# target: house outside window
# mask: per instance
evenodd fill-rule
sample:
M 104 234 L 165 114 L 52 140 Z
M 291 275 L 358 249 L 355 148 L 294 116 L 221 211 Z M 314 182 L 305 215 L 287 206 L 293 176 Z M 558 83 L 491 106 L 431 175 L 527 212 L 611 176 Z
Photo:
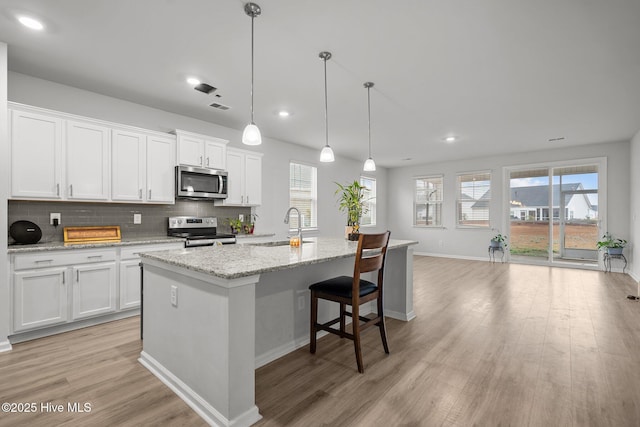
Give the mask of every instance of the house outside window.
M 468 173 L 458 174 L 457 179 L 457 197 L 456 206 L 457 210 L 456 221 L 456 225 L 460 227 L 490 227 L 490 216 L 491 194 L 490 190 L 491 176 L 491 172 L 477 172 L 475 173 Z
M 290 184 L 289 189 L 290 199 L 289 206 L 298 208 L 301 214 L 303 229 L 317 228 L 317 168 L 312 166 L 293 162 L 290 162 Z M 298 216 L 293 212 L 290 217 L 289 225 L 291 229 L 298 229 Z
M 420 177 L 415 179 L 414 184 L 414 226 L 431 227 L 442 227 L 442 212 L 443 190 L 443 175 L 436 176 Z
M 360 178 L 360 184 L 365 187 L 364 194 L 365 213 L 363 213 L 360 222 L 361 226 L 376 226 L 376 179 L 368 177 L 362 176 Z

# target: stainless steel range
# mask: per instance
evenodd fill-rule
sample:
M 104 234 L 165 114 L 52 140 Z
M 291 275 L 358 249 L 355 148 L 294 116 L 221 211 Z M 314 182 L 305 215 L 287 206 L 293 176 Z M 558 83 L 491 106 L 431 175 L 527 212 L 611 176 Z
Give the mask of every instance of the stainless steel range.
M 168 236 L 181 237 L 186 238 L 185 247 L 206 246 L 211 246 L 217 244 L 236 244 L 236 239 L 235 235 L 227 234 L 217 234 L 217 218 L 213 217 L 207 217 L 203 218 L 182 216 L 180 217 L 170 217 L 168 220 Z

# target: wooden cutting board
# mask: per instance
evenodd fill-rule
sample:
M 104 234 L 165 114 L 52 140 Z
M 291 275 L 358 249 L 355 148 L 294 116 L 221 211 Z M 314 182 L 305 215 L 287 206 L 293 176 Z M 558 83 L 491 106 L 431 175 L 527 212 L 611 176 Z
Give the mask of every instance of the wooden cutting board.
M 121 241 L 121 233 L 120 226 L 88 226 L 84 227 L 64 227 L 64 242 L 71 244 L 76 243 L 99 242 L 117 242 Z

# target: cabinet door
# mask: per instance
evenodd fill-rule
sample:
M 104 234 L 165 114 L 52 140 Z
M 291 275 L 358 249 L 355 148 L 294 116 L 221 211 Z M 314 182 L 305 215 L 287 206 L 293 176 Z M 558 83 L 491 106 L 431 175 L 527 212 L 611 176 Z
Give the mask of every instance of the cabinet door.
M 109 200 L 109 156 L 110 128 L 82 122 L 67 121 L 66 154 L 67 197 L 71 199 L 94 200 Z
M 245 161 L 245 204 L 255 206 L 261 204 L 262 185 L 262 158 L 256 155 L 246 154 Z
M 44 199 L 62 199 L 62 193 L 62 120 L 44 115 L 24 112 L 13 110 L 11 114 L 11 193 L 12 197 L 22 197 Z
M 184 165 L 200 167 L 204 166 L 204 160 L 203 156 L 204 152 L 204 139 L 196 138 L 184 135 L 178 135 L 178 160 L 179 164 Z
M 121 310 L 140 307 L 140 283 L 141 275 L 139 263 L 139 260 L 120 261 L 120 282 L 119 286 L 120 296 L 120 305 L 119 307 Z
M 13 274 L 13 324 L 15 332 L 63 323 L 67 321 L 67 294 L 65 281 L 66 268 L 61 267 L 17 272 Z
M 147 142 L 146 169 L 147 177 L 146 176 L 147 183 L 146 200 L 151 202 L 166 203 L 172 204 L 175 203 L 175 140 L 167 138 L 155 137 L 148 137 Z
M 112 170 L 111 199 L 115 201 L 142 201 L 144 196 L 145 182 L 145 154 L 146 136 L 141 134 L 118 130 L 113 130 L 112 139 Z
M 226 141 L 221 140 L 220 142 L 209 140 L 205 140 L 205 158 L 204 167 L 214 169 L 224 170 L 226 167 Z
M 241 205 L 244 201 L 244 154 L 231 150 L 227 150 L 228 196 L 224 201 L 224 205 Z
M 116 311 L 116 266 L 115 262 L 107 263 L 84 265 L 73 268 L 73 320 Z

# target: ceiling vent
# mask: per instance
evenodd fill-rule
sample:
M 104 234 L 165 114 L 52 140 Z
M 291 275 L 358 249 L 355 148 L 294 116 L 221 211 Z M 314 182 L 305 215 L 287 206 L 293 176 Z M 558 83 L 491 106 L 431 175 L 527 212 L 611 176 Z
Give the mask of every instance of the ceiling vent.
M 210 104 L 211 107 L 221 110 L 229 110 L 231 107 L 228 106 L 223 104 L 217 103 L 213 102 L 215 103 Z
M 194 87 L 195 90 L 202 92 L 206 94 L 210 94 L 218 89 L 206 83 L 201 83 Z

